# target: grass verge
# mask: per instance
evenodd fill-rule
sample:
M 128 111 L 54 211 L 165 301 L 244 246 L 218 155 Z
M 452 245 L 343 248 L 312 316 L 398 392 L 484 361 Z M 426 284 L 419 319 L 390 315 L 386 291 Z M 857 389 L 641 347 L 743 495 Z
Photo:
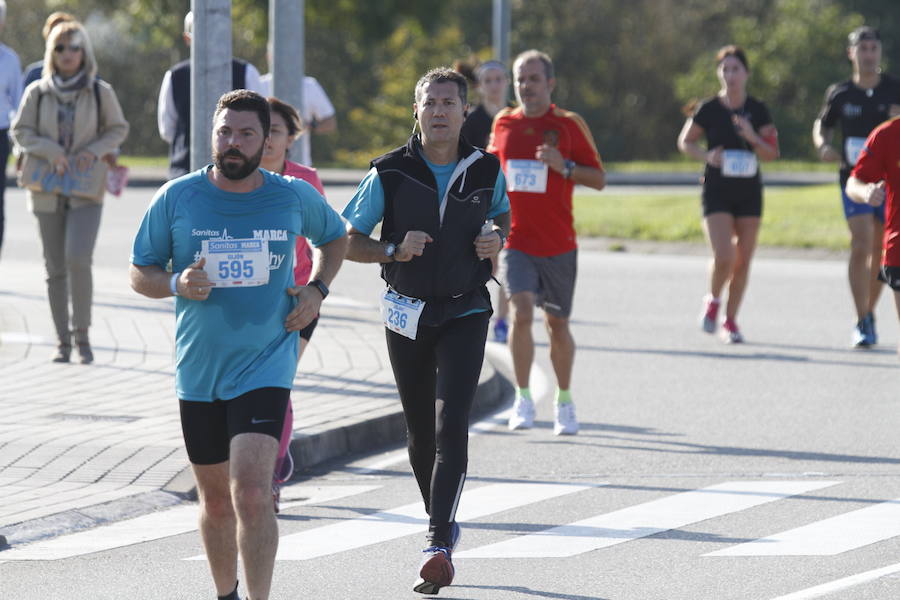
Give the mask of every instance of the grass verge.
M 703 167 L 701 163 L 693 159 L 684 158 L 665 161 L 639 161 L 617 162 L 604 162 L 604 168 L 610 172 L 632 173 L 681 172 L 695 172 L 699 175 L 702 171 Z M 826 163 L 819 161 L 777 160 L 770 162 L 766 162 L 763 168 L 765 172 L 837 172 L 837 163 Z
M 676 193 L 669 194 L 606 194 L 576 195 L 574 199 L 575 224 L 579 235 L 672 242 L 701 242 L 705 239 L 702 229 L 699 193 Z M 765 191 L 763 220 L 759 240 L 760 245 L 800 248 L 822 248 L 836 250 L 847 248 L 849 236 L 836 188 L 832 185 L 770 189 Z
M 138 167 L 146 167 L 144 168 L 157 167 L 167 169 L 168 167 L 168 156 L 145 156 L 123 155 L 118 158 L 119 163 L 131 168 Z

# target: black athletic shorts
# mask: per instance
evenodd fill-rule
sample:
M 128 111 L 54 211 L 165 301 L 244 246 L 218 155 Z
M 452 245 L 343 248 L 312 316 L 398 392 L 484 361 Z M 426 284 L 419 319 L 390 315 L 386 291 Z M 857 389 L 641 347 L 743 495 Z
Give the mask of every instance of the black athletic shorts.
M 713 182 L 707 181 L 703 187 L 702 194 L 702 200 L 703 216 L 718 212 L 725 212 L 737 217 L 761 217 L 763 204 L 761 187 L 750 182 L 729 183 L 723 182 Z
M 300 337 L 308 342 L 309 342 L 316 327 L 319 320 L 319 316 L 317 316 L 305 327 L 299 331 Z
M 229 459 L 230 441 L 234 436 L 245 433 L 261 433 L 280 440 L 290 394 L 289 388 L 267 387 L 250 391 L 233 399 L 208 402 L 180 400 L 180 410 L 183 435 L 189 459 L 192 464 L 207 465 L 222 463 Z
M 900 267 L 883 265 L 877 278 L 882 281 L 895 291 L 900 291 Z

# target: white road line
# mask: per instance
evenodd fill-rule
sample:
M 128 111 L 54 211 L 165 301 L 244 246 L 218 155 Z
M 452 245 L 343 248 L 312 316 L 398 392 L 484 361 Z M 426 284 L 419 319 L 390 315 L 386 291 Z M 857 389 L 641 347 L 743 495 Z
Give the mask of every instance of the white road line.
M 850 576 L 803 590 L 774 598 L 771 600 L 811 600 L 823 597 L 845 589 L 873 581 L 895 573 L 900 572 L 900 563 L 880 568 Z
M 192 504 L 153 513 L 84 531 L 2 551 L 0 555 L 4 561 L 45 561 L 61 559 L 113 549 L 190 532 L 198 529 L 198 505 Z M 281 506 L 282 511 L 293 507 L 324 502 L 370 491 L 379 486 L 298 486 L 293 486 L 286 498 L 298 498 L 294 501 L 283 502 Z
M 0 344 L 31 344 L 38 345 L 49 344 L 50 342 L 49 338 L 44 337 L 26 332 L 2 332 L 0 335 Z
M 710 553 L 705 556 L 826 556 L 838 554 L 900 535 L 900 500 L 892 500 L 815 522 L 808 525 Z
M 305 560 L 338 553 L 427 531 L 427 519 L 421 501 L 408 505 L 350 520 L 312 529 L 282 537 L 279 541 L 277 560 Z M 457 517 L 465 529 L 465 522 L 485 516 L 595 487 L 578 485 L 535 483 L 503 483 L 479 487 L 463 493 Z
M 812 481 L 750 481 L 724 483 L 663 498 L 525 536 L 516 536 L 507 540 L 454 554 L 454 558 L 516 558 L 539 557 L 568 557 L 611 546 L 753 507 L 802 493 L 833 485 L 838 482 Z

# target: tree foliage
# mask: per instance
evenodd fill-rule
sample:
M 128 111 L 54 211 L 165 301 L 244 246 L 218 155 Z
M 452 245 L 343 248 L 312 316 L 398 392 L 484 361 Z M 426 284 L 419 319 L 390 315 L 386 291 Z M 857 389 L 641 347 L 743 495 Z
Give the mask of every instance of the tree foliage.
M 731 19 L 723 31 L 722 43 L 735 43 L 745 48 L 751 68 L 751 77 L 748 83 L 748 92 L 767 104 L 779 131 L 782 154 L 786 156 L 808 158 L 814 157 L 810 139 L 812 124 L 821 108 L 826 88 L 835 81 L 848 78 L 850 71 L 846 56 L 847 32 L 864 22 L 860 15 L 847 15 L 837 4 L 823 0 L 777 0 L 756 16 L 742 16 Z M 698 57 L 688 72 L 675 78 L 676 91 L 681 100 L 713 95 L 719 87 L 715 74 L 713 50 Z
M 605 160 L 669 158 L 675 154 L 675 140 L 683 119 L 680 109 L 688 100 L 713 95 L 718 88 L 713 57 L 717 48 L 730 42 L 745 46 L 751 61 L 750 92 L 768 104 L 779 129 L 783 155 L 794 158 L 813 158 L 809 133 L 828 84 L 850 76 L 845 52 L 847 32 L 864 21 L 883 30 L 885 65 L 900 65 L 900 40 L 892 39 L 891 32 L 900 31 L 900 5 L 894 0 L 566 0 L 512 0 L 511 51 L 515 54 L 530 47 L 545 50 L 554 58 L 558 77 L 554 101 L 586 118 Z M 315 138 L 315 162 L 364 165 L 371 157 L 403 142 L 412 127 L 411 110 L 414 82 L 426 69 L 470 56 L 491 58 L 491 2 L 485 0 L 409 1 L 306 0 L 306 71 L 319 79 L 338 111 L 339 134 Z M 179 35 L 190 0 L 8 0 L 9 16 L 3 39 L 28 64 L 44 54 L 40 31 L 47 13 L 64 9 L 83 19 L 94 42 L 102 76 L 114 85 L 133 129 L 124 149 L 128 153 L 164 155 L 166 147 L 156 133 L 156 99 L 164 71 L 189 54 Z M 267 71 L 265 52 L 268 24 L 268 0 L 233 0 L 233 52 Z

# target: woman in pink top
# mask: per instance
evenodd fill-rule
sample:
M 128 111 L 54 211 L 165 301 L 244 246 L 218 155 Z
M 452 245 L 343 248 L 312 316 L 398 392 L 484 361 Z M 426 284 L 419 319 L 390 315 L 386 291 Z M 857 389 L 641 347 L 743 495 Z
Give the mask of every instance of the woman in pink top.
M 302 131 L 302 120 L 294 107 L 274 97 L 269 97 L 268 101 L 271 109 L 271 122 L 269 140 L 261 160 L 261 167 L 271 172 L 304 180 L 309 183 L 324 196 L 324 189 L 315 169 L 287 160 L 288 150 Z M 277 513 L 280 494 L 280 486 L 293 475 L 293 462 L 289 450 L 293 427 L 293 417 L 291 404 L 289 403 L 280 442 L 280 448 L 273 478 L 273 497 Z M 306 239 L 298 236 L 295 249 L 295 264 L 294 271 L 295 285 L 304 285 L 308 282 L 312 268 L 312 252 Z M 318 322 L 317 316 L 309 325 L 300 331 L 299 356 L 301 356 Z
M 302 120 L 294 107 L 274 97 L 268 98 L 271 111 L 271 123 L 269 141 L 262 158 L 261 167 L 272 172 L 304 180 L 313 185 L 324 197 L 324 189 L 315 169 L 287 160 L 288 150 L 302 131 Z M 308 282 L 312 265 L 310 248 L 305 238 L 298 237 L 294 272 L 296 285 L 304 285 Z M 304 335 L 305 330 L 301 332 L 301 339 L 308 341 L 315 326 L 315 321 L 309 327 L 309 335 Z M 301 355 L 305 345 L 301 342 Z

